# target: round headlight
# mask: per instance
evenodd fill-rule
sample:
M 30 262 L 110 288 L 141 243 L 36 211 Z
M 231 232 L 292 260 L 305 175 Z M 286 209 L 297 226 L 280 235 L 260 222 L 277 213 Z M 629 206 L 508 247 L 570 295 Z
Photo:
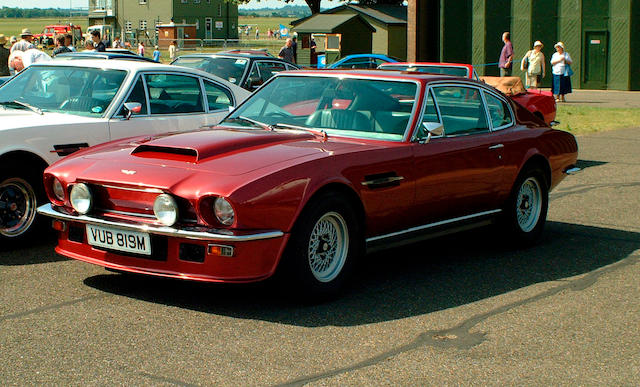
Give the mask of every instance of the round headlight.
M 235 216 L 234 210 L 229 202 L 225 199 L 219 196 L 214 203 L 214 211 L 215 215 L 219 222 L 223 224 L 228 226 L 233 224 Z
M 176 223 L 178 219 L 178 207 L 176 202 L 173 197 L 167 194 L 160 194 L 155 200 L 153 208 L 155 216 L 163 225 L 170 226 Z
M 80 184 L 75 184 L 71 190 L 70 196 L 70 200 L 73 207 L 78 213 L 82 214 L 86 214 L 91 210 L 93 203 L 91 192 L 88 186 L 83 183 L 78 183 Z
M 62 184 L 58 179 L 54 177 L 53 180 L 52 186 L 52 190 L 57 200 L 64 201 L 65 197 L 65 194 L 64 189 Z

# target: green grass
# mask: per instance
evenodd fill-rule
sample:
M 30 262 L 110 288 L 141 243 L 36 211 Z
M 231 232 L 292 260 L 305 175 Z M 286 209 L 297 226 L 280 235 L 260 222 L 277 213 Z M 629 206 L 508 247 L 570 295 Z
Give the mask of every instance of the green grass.
M 13 36 L 19 37 L 20 34 L 23 28 L 29 28 L 33 34 L 37 34 L 41 33 L 46 25 L 61 24 L 67 24 L 71 21 L 75 25 L 80 25 L 84 33 L 89 22 L 87 17 L 74 17 L 70 19 L 68 18 L 4 18 L 0 19 L 0 34 L 3 34 L 8 37 Z
M 628 108 L 605 108 L 565 104 L 559 103 L 557 113 L 556 120 L 561 122 L 555 128 L 567 131 L 577 135 L 591 133 L 608 130 L 633 127 L 640 125 L 640 109 Z
M 292 27 L 288 24 L 292 21 L 297 19 L 295 18 L 265 17 L 260 17 L 256 18 L 252 17 L 239 17 L 238 25 L 248 24 L 252 26 L 252 31 L 250 31 L 249 36 L 252 40 L 255 36 L 255 26 L 259 27 L 260 37 L 266 39 L 266 34 L 268 29 L 270 28 L 273 30 L 279 28 L 279 24 L 282 24 L 288 28 Z

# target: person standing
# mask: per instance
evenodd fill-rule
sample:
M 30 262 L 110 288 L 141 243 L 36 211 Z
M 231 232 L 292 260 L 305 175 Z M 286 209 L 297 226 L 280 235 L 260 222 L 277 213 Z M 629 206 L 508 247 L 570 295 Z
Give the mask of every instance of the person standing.
M 138 55 L 144 57 L 145 55 L 145 47 L 144 42 L 140 41 L 138 47 L 137 51 Z
M 57 34 L 55 38 L 55 43 L 56 47 L 53 51 L 52 56 L 54 57 L 60 53 L 71 52 L 71 51 L 65 44 L 66 39 L 64 35 L 62 34 Z
M 156 62 L 160 62 L 161 51 L 160 53 L 159 49 L 160 48 L 156 45 L 152 55 L 153 55 L 153 60 Z
M 502 40 L 504 44 L 503 48 L 502 48 L 499 60 L 500 76 L 503 77 L 507 76 L 511 76 L 512 72 L 513 48 L 512 44 L 510 40 L 510 32 L 504 32 L 502 36 Z
M 282 59 L 291 63 L 295 63 L 293 51 L 292 46 L 292 40 L 291 38 L 287 38 L 285 42 L 285 44 L 281 49 L 278 55 L 278 57 Z
M 552 66 L 552 74 L 553 78 L 552 87 L 552 92 L 557 102 L 566 102 L 565 95 L 572 92 L 571 82 L 570 77 L 573 73 L 570 66 L 573 62 L 571 57 L 568 52 L 566 52 L 563 42 L 559 41 L 553 47 L 557 50 L 552 56 L 550 62 Z
M 292 47 L 294 62 L 292 63 L 297 63 L 297 34 L 294 34 L 292 40 Z
M 310 64 L 313 66 L 317 65 L 317 51 L 316 53 L 317 46 L 315 41 L 313 37 L 311 37 L 310 42 Z
M 255 39 L 258 40 L 259 40 L 259 29 L 256 25 L 255 35 Z
M 546 74 L 546 67 L 544 54 L 542 52 L 543 45 L 541 41 L 536 41 L 533 46 L 532 50 L 528 51 L 521 61 L 521 70 L 526 72 L 526 80 L 525 84 L 527 88 L 531 88 L 535 89 L 539 88 L 542 80 Z
M 123 48 L 121 41 L 119 36 L 116 36 L 112 44 L 112 48 Z
M 95 51 L 100 52 L 106 52 L 106 47 L 104 43 L 101 39 L 100 31 L 96 30 L 92 30 L 94 31 L 91 31 L 91 40 L 93 41 L 94 45 Z
M 23 28 L 21 35 L 21 40 L 15 43 L 11 48 L 11 54 L 15 51 L 26 51 L 37 47 L 33 43 L 33 35 L 28 28 Z
M 8 63 L 9 63 L 10 50 L 4 47 L 8 40 L 4 34 L 0 34 L 0 76 L 9 76 L 10 74 Z
M 72 34 L 68 33 L 66 34 L 65 35 L 65 45 L 71 52 L 75 52 L 77 51 L 73 43 L 73 38 Z
M 86 40 L 84 43 L 84 48 L 83 52 L 87 52 L 94 51 L 96 50 L 94 44 L 95 43 L 91 40 Z
M 169 52 L 170 60 L 172 61 L 176 58 L 177 48 L 177 41 L 173 40 L 169 47 Z

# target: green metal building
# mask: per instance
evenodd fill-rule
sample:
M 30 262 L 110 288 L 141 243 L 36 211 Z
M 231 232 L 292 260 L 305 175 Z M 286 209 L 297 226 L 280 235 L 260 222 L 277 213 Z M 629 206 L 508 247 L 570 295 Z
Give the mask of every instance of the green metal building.
M 519 61 L 531 47 L 535 40 L 543 41 L 547 67 L 557 41 L 562 41 L 574 61 L 572 82 L 574 87 L 596 89 L 640 90 L 640 0 L 416 0 L 409 3 L 408 60 L 431 60 L 470 63 L 476 65 L 479 75 L 498 75 L 497 63 L 502 46 L 501 36 L 504 31 L 510 31 L 515 54 L 516 63 L 513 74 L 525 76 L 519 69 Z M 551 78 L 549 67 L 542 86 L 549 86 Z
M 89 0 L 89 25 L 111 25 L 115 35 L 119 36 L 124 33 L 128 39 L 140 39 L 145 37 L 154 42 L 156 38 L 156 24 L 167 24 L 172 21 L 178 24 L 192 24 L 196 26 L 196 35 L 189 39 L 238 39 L 238 8 L 237 3 L 223 0 Z

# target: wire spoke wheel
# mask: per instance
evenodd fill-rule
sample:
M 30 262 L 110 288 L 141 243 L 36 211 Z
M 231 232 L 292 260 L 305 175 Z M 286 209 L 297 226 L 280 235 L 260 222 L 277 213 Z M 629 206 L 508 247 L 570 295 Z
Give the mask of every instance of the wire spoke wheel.
M 26 181 L 20 178 L 10 178 L 0 183 L 0 235 L 8 237 L 15 237 L 20 235 L 27 231 L 32 224 L 36 216 L 36 195 L 32 186 Z
M 309 266 L 314 277 L 321 282 L 329 282 L 335 279 L 340 273 L 347 259 L 349 248 L 349 233 L 347 223 L 341 214 L 335 212 L 328 212 L 318 219 L 313 228 L 309 237 L 307 253 Z
M 537 179 L 533 177 L 529 177 L 521 185 L 517 194 L 516 201 L 516 209 L 517 224 L 523 232 L 531 232 L 536 226 L 540 217 L 542 209 L 542 191 L 539 183 Z

